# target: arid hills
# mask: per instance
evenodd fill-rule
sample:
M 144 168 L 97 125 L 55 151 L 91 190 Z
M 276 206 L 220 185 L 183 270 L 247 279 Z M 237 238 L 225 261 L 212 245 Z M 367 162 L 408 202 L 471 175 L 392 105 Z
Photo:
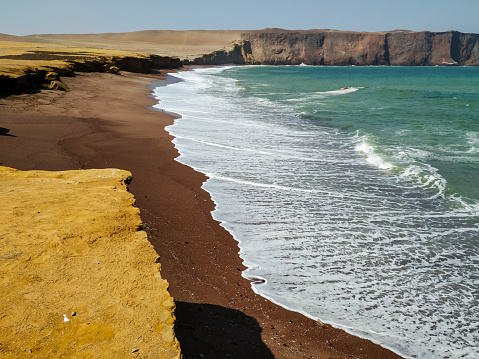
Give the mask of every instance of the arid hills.
M 18 37 L 7 35 L 0 35 L 0 40 L 17 41 L 44 44 L 121 50 L 176 57 L 189 64 L 252 64 L 295 65 L 303 63 L 309 65 L 358 65 L 429 66 L 440 66 L 461 65 L 474 66 L 479 65 L 479 34 L 466 34 L 455 31 L 439 32 L 415 32 L 403 30 L 376 32 L 357 32 L 330 30 L 298 30 L 264 29 L 251 31 L 177 31 L 155 30 L 124 33 L 69 35 L 33 35 Z

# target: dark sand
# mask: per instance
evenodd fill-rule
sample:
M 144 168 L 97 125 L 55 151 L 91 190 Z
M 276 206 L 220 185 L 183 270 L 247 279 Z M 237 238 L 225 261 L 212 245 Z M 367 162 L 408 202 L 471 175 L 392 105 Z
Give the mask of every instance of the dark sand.
M 175 161 L 177 153 L 164 127 L 174 121 L 171 116 L 146 108 L 154 104 L 147 86 L 161 76 L 124 73 L 120 76 L 108 74 L 83 74 L 62 80 L 73 90 L 68 93 L 48 91 L 0 98 L 0 164 L 24 170 L 34 169 L 55 170 L 114 167 L 131 171 L 134 177 L 129 190 L 134 194 L 150 239 L 161 258 L 162 275 L 170 284 L 170 292 L 177 304 L 176 332 L 185 358 L 400 358 L 397 355 L 377 345 L 279 307 L 253 292 L 248 281 L 240 275 L 244 267 L 238 255 L 237 242 L 211 216 L 214 205 L 208 194 L 200 188 L 205 176 Z

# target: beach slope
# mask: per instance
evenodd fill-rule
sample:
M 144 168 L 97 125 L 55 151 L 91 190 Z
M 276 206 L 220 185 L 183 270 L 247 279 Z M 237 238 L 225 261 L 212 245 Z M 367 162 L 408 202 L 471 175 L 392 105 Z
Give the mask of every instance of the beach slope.
M 175 332 L 184 358 L 273 358 L 399 358 L 399 356 L 376 344 L 356 337 L 278 306 L 253 292 L 249 281 L 240 275 L 245 268 L 238 254 L 238 242 L 210 215 L 215 206 L 208 193 L 200 188 L 207 177 L 176 161 L 178 154 L 165 127 L 173 122 L 174 117 L 148 108 L 155 103 L 149 96 L 148 84 L 163 77 L 123 72 L 121 76 L 107 73 L 82 73 L 62 79 L 72 91 L 66 92 L 43 90 L 36 93 L 11 96 L 0 99 L 0 110 L 3 132 L 0 143 L 1 161 L 3 165 L 25 170 L 61 170 L 107 168 L 121 168 L 134 174 L 129 188 L 141 213 L 143 227 L 161 260 L 161 275 L 170 283 L 169 291 L 175 300 L 176 312 Z M 110 293 L 101 289 L 102 297 Z M 145 296 L 144 301 L 151 301 L 150 296 Z

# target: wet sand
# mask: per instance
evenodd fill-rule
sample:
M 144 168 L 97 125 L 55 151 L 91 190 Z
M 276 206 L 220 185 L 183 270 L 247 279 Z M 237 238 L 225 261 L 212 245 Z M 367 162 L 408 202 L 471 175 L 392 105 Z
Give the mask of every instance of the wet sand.
M 136 199 L 149 239 L 160 257 L 163 278 L 168 279 L 170 292 L 177 304 L 175 333 L 180 343 L 184 358 L 330 358 L 400 358 L 397 355 L 379 346 L 275 305 L 252 291 L 249 281 L 240 276 L 244 267 L 238 255 L 237 242 L 210 216 L 214 206 L 208 193 L 201 189 L 205 176 L 175 161 L 178 154 L 164 128 L 175 119 L 169 115 L 147 108 L 156 102 L 149 96 L 148 86 L 162 76 L 125 73 L 121 75 L 82 73 L 73 78 L 62 78 L 72 91 L 67 93 L 46 90 L 36 93 L 0 98 L 0 161 L 2 165 L 24 170 L 34 169 L 57 170 L 92 168 L 119 168 L 132 172 L 133 178 L 130 188 Z

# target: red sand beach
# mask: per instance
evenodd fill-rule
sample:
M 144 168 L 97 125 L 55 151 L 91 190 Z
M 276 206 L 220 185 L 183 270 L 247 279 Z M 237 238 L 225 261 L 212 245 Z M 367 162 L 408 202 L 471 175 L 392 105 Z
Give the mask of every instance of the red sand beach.
M 102 73 L 81 73 L 75 77 L 62 79 L 72 90 L 66 93 L 46 90 L 36 93 L 11 96 L 0 99 L 0 165 L 23 169 L 61 170 L 112 167 L 131 171 L 134 177 L 129 190 L 134 194 L 149 238 L 160 257 L 163 278 L 167 279 L 177 307 L 175 331 L 185 358 L 377 358 L 386 359 L 400 357 L 379 346 L 275 305 L 252 291 L 249 281 L 240 275 L 244 267 L 239 257 L 237 242 L 211 216 L 214 205 L 209 196 L 201 187 L 207 177 L 173 160 L 178 154 L 171 141 L 171 136 L 163 129 L 175 119 L 166 114 L 148 109 L 155 102 L 149 96 L 148 84 L 160 79 L 162 75 L 141 75 L 124 72 L 121 76 Z

